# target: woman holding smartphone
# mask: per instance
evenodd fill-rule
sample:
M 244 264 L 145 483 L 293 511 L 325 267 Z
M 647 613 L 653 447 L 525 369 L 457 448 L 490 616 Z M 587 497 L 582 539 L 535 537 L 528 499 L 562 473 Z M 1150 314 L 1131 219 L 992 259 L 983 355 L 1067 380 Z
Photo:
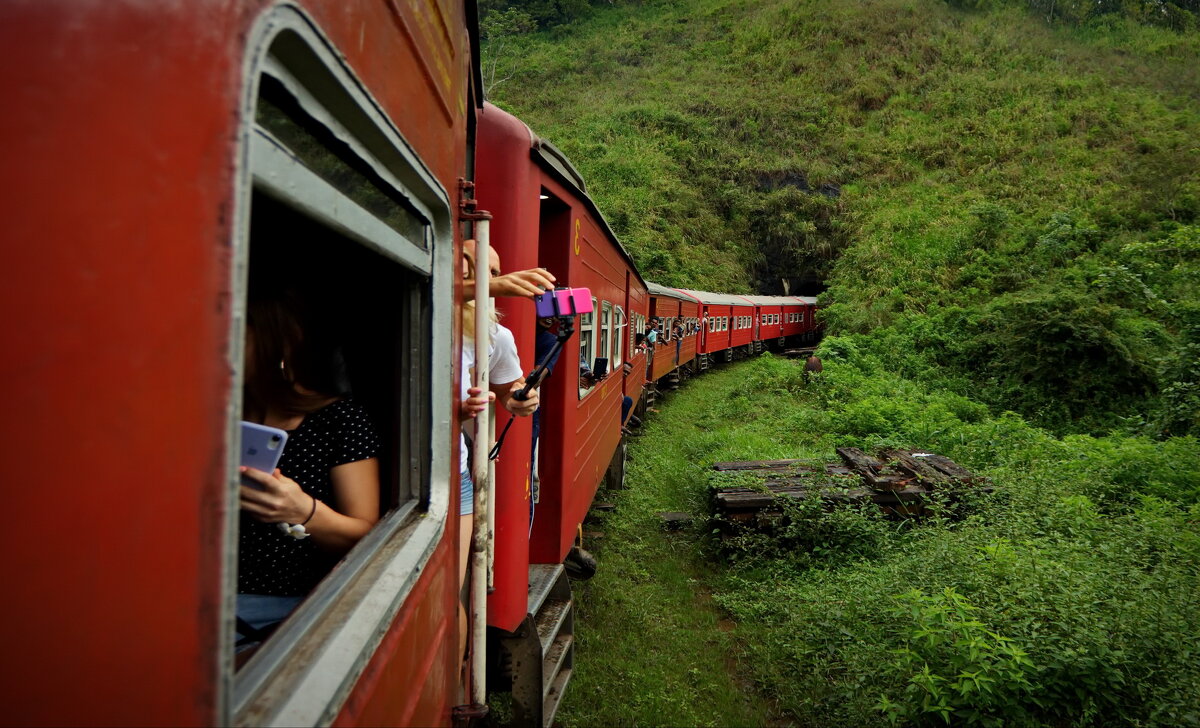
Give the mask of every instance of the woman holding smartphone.
M 379 517 L 379 438 L 364 409 L 344 394 L 337 381 L 335 347 L 318 332 L 304 327 L 297 302 L 291 299 L 252 301 L 248 309 L 242 413 L 246 420 L 286 431 L 289 435 L 278 467 L 271 473 L 243 467 L 240 493 L 242 514 L 239 533 L 237 606 L 239 649 L 262 640 L 267 630 L 282 622 L 343 555 L 371 529 Z

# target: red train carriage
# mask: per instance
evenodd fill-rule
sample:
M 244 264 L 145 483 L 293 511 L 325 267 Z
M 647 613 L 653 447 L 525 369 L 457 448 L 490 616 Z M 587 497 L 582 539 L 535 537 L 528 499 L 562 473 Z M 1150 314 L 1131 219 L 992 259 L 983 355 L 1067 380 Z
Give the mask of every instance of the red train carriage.
M 742 296 L 715 293 L 685 289 L 677 289 L 701 302 L 701 319 L 707 319 L 707 327 L 702 337 L 699 354 L 709 359 L 720 352 L 726 361 L 731 360 L 735 350 L 740 348 L 747 350 L 755 339 L 754 304 Z
M 818 306 L 816 297 L 797 296 L 792 298 L 800 303 L 800 307 L 795 313 L 797 331 L 789 332 L 788 335 L 799 335 L 803 341 L 810 342 L 815 340 L 820 334 L 823 327 L 817 319 L 817 312 Z
M 745 296 L 757 306 L 759 322 L 759 337 L 762 341 L 781 348 L 788 337 L 797 336 L 804 333 L 806 323 L 810 318 L 807 304 L 797 298 L 785 296 Z
M 400 3 L 365 0 L 216 3 L 42 0 L 0 5 L 0 47 L 4 56 L 4 282 L 7 399 L 3 443 L 10 519 L 0 537 L 12 584 L 0 606 L 4 627 L 5 723 L 24 725 L 446 724 L 461 701 L 456 617 L 457 453 L 455 423 L 458 178 L 468 176 L 467 141 L 473 106 L 470 7 L 452 0 Z M 366 403 L 384 436 L 382 518 L 240 671 L 235 669 L 233 638 L 238 499 L 237 461 L 246 293 L 280 279 L 294 284 L 340 324 L 346 373 L 357 400 Z
M 652 382 L 656 382 L 683 366 L 691 366 L 696 359 L 699 337 L 700 304 L 696 298 L 679 290 L 652 283 L 647 283 L 650 293 L 650 317 L 659 319 L 659 332 L 654 354 L 649 365 L 647 379 Z
M 570 635 L 569 589 L 561 577 L 561 565 L 576 539 L 597 488 L 607 474 L 620 478 L 623 469 L 622 416 L 626 396 L 635 403 L 641 396 L 646 357 L 634 345 L 637 331 L 644 331 L 649 302 L 645 283 L 589 196 L 581 176 L 552 144 L 536 136 L 522 121 L 494 106 L 486 105 L 479 118 L 477 176 L 479 205 L 493 214 L 490 237 L 506 271 L 543 266 L 555 275 L 559 286 L 590 289 L 594 313 L 581 316 L 541 393 L 542 406 L 537 461 L 537 493 L 533 492 L 530 422 L 517 420 L 507 436 L 497 468 L 495 589 L 489 602 L 489 624 L 506 633 L 505 644 L 520 664 L 541 663 L 539 674 L 515 678 L 513 687 L 519 723 L 549 723 L 570 673 L 573 650 Z M 499 299 L 504 324 L 513 330 L 526 372 L 534 367 L 535 322 L 534 305 L 524 299 Z

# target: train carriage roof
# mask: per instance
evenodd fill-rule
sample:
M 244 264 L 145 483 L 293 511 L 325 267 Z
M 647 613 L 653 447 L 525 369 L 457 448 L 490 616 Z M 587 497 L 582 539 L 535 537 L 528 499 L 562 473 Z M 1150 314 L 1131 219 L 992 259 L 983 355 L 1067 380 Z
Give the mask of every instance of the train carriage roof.
M 780 305 L 784 306 L 795 305 L 812 305 L 816 302 L 815 298 L 792 296 L 783 296 L 765 295 L 763 296 L 746 296 L 744 297 L 758 305 Z
M 746 296 L 717 293 L 687 289 L 675 289 L 693 297 L 704 304 L 711 305 L 751 306 L 751 303 Z
M 584 205 L 595 221 L 628 265 L 640 283 L 647 283 L 638 270 L 637 265 L 614 233 L 596 204 L 587 193 L 586 186 L 582 176 L 562 152 L 555 145 L 540 137 L 524 122 L 490 103 L 485 103 L 484 113 L 498 113 L 507 115 L 526 128 L 529 136 L 531 158 L 544 170 L 575 195 Z
M 682 290 L 673 288 L 650 282 L 645 282 L 650 293 L 654 295 L 670 297 L 692 303 L 699 301 L 696 297 Z

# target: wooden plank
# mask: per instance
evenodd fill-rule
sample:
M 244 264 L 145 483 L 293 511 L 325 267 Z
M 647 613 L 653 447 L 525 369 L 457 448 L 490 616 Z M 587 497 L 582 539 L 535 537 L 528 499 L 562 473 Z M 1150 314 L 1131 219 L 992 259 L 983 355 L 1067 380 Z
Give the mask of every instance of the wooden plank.
M 792 459 L 788 460 L 744 461 L 720 462 L 712 464 L 713 470 L 722 472 L 752 470 L 777 469 L 784 469 L 796 466 L 802 466 L 810 468 L 817 468 L 810 460 Z
M 866 484 L 877 490 L 899 490 L 912 483 L 914 477 L 904 474 L 886 474 L 877 476 L 869 473 L 864 473 L 862 477 Z
M 912 451 L 898 450 L 888 450 L 882 454 L 898 470 L 923 482 L 932 486 L 952 484 L 952 478 L 926 462 L 924 458 L 912 458 Z
M 844 448 L 836 448 L 836 452 L 847 464 L 851 468 L 861 473 L 876 473 L 884 467 L 884 463 L 856 448 L 842 447 Z
M 954 479 L 964 483 L 973 484 L 981 481 L 982 479 L 960 465 L 946 457 L 935 454 L 930 454 L 920 459 L 922 459 L 936 469 Z

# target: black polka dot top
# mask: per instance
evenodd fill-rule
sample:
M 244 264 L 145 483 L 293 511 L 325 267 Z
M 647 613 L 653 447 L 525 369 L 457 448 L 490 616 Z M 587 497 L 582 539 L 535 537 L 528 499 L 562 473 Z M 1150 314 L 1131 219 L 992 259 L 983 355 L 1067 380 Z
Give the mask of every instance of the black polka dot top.
M 283 474 L 297 481 L 304 490 L 334 509 L 339 510 L 332 488 L 330 470 L 335 466 L 376 457 L 380 448 L 379 437 L 363 408 L 348 397 L 332 403 L 306 416 L 296 429 L 290 431 L 279 466 Z M 243 511 L 240 521 L 238 561 L 238 593 L 289 596 L 306 595 L 328 572 L 338 559 L 316 547 L 312 538 L 296 539 L 281 531 L 276 524 L 259 522 Z

